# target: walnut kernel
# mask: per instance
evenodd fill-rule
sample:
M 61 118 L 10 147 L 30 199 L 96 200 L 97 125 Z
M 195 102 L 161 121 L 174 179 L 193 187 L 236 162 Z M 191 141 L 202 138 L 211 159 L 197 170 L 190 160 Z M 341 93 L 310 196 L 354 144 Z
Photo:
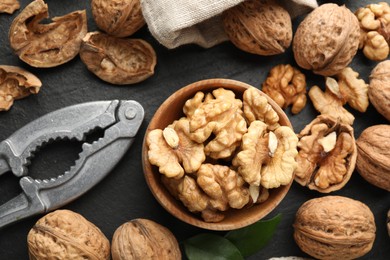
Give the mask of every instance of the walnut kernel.
M 14 100 L 23 98 L 31 94 L 37 94 L 39 91 L 42 84 L 40 80 L 36 76 L 29 72 L 21 68 L 13 66 L 0 65 L 0 111 L 8 111 L 13 104 Z
M 11 14 L 13 13 L 20 8 L 20 4 L 18 0 L 2 0 L 0 3 L 0 13 L 6 13 Z
M 352 127 L 346 124 L 341 123 L 333 118 L 324 115 L 320 115 L 308 125 L 299 133 L 298 152 L 297 160 L 298 166 L 295 172 L 295 180 L 301 185 L 320 192 L 325 193 L 341 189 L 349 180 L 354 170 L 355 166 L 357 153 L 353 131 Z M 334 140 L 334 135 L 336 135 L 336 140 Z
M 297 69 L 288 64 L 286 65 L 281 64 L 271 69 L 270 73 L 266 80 L 262 85 L 262 91 L 272 98 L 278 105 L 284 109 L 291 105 L 292 105 L 291 113 L 295 114 L 299 113 L 303 109 L 306 104 L 306 83 L 305 76 Z

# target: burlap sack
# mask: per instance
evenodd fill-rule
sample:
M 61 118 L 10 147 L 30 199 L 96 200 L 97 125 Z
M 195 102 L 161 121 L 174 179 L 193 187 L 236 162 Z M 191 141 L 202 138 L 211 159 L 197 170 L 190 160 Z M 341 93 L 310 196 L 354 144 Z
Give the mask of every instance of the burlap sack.
M 144 17 L 151 33 L 161 44 L 170 49 L 186 44 L 197 44 L 203 47 L 208 48 L 227 40 L 227 37 L 223 29 L 220 15 L 223 11 L 236 5 L 245 0 L 140 0 Z M 289 12 L 292 17 L 305 13 L 318 6 L 316 0 L 281 0 L 282 3 Z

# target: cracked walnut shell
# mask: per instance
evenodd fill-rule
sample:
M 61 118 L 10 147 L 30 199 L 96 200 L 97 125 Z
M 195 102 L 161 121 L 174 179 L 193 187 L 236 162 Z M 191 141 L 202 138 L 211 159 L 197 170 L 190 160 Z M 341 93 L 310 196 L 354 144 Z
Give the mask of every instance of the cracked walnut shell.
M 270 96 L 278 105 L 284 109 L 291 105 L 292 105 L 291 111 L 294 115 L 298 113 L 305 107 L 307 98 L 306 97 L 306 84 L 305 75 L 295 68 L 288 64 L 281 64 L 271 69 L 269 75 L 265 81 L 262 85 L 262 91 L 266 94 Z
M 121 85 L 138 83 L 150 77 L 154 74 L 154 70 L 157 60 L 156 54 L 152 46 L 142 39 L 132 39 L 128 38 L 124 39 L 118 38 L 99 32 L 89 32 L 83 39 L 80 51 L 80 58 L 90 71 L 103 80 L 110 83 Z
M 225 31 L 232 43 L 241 50 L 251 53 L 261 55 L 274 55 L 282 53 L 290 46 L 292 39 L 292 26 L 290 14 L 276 1 L 272 0 L 247 0 L 229 9 L 223 13 L 223 23 Z
M 181 254 L 178 242 L 170 230 L 163 226 L 151 220 L 145 219 L 134 219 L 123 224 L 117 228 L 113 235 L 111 250 L 113 260 L 131 260 L 142 259 L 181 260 Z
M 47 259 L 86 259 L 97 260 L 110 259 L 110 244 L 108 240 L 99 228 L 79 214 L 68 210 L 56 210 L 39 219 L 30 231 L 27 238 L 30 260 Z
M 117 37 L 125 37 L 130 36 L 146 24 L 142 12 L 141 7 L 140 0 L 91 0 L 91 9 L 94 20 L 99 28 L 108 34 Z
M 357 170 L 362 177 L 370 183 L 378 187 L 386 190 L 390 192 L 390 125 L 375 125 L 365 129 L 356 141 L 357 149 L 357 161 L 356 166 Z
M 369 100 L 376 110 L 390 122 L 390 60 L 379 62 L 376 66 L 372 71 L 370 77 L 370 81 L 368 91 Z
M 376 229 L 374 216 L 370 209 L 362 202 L 345 197 L 339 196 L 326 196 L 324 197 L 312 199 L 304 203 L 297 211 L 295 221 L 293 225 L 294 229 L 294 238 L 298 246 L 306 253 L 317 259 L 356 259 L 368 253 L 372 248 L 375 238 Z
M 35 0 L 25 7 L 19 15 L 15 18 L 10 27 L 9 34 L 9 39 L 11 47 L 21 60 L 34 67 L 54 67 L 67 62 L 74 58 L 79 52 L 82 39 L 87 32 L 87 19 L 85 10 L 76 11 L 60 17 L 53 17 L 51 23 L 40 23 L 44 18 L 48 18 L 48 7 L 43 0 Z
M 325 76 L 331 76 L 338 73 L 350 63 L 358 50 L 360 33 L 359 23 L 356 17 L 348 8 L 331 3 L 326 3 L 313 10 L 299 25 L 296 31 L 293 41 L 293 49 L 295 60 L 300 67 L 310 70 L 317 74 Z
M 301 185 L 323 193 L 327 193 L 341 189 L 349 180 L 355 168 L 357 153 L 353 129 L 351 126 L 342 123 L 328 116 L 320 115 L 308 125 L 299 133 L 298 152 L 297 160 L 298 166 L 295 172 L 295 181 Z
M 42 85 L 41 81 L 33 74 L 21 68 L 14 66 L 0 65 L 0 111 L 6 111 L 10 109 L 14 102 L 14 100 L 23 98 L 31 94 L 37 94 L 39 91 Z

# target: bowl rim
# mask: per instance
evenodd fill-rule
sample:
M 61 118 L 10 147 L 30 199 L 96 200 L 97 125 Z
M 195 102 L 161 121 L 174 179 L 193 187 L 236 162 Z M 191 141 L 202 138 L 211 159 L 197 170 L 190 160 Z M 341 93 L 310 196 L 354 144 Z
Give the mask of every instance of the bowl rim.
M 198 91 L 208 92 L 201 88 L 205 88 L 210 90 L 220 88 L 218 87 L 229 89 L 234 88 L 236 93 L 239 90 L 243 91 L 253 86 L 237 80 L 221 78 L 213 78 L 197 81 L 189 84 L 179 89 L 170 95 L 158 108 L 148 124 L 144 137 L 142 147 L 142 165 L 145 179 L 148 186 L 153 195 L 160 205 L 172 215 L 178 219 L 188 224 L 201 228 L 210 230 L 223 231 L 233 230 L 247 226 L 260 220 L 266 216 L 277 207 L 287 194 L 294 180 L 294 175 L 289 184 L 281 186 L 278 188 L 270 190 L 270 197 L 272 192 L 276 194 L 270 202 L 268 198 L 264 203 L 254 205 L 249 208 L 237 209 L 229 209 L 230 215 L 239 214 L 243 215 L 247 212 L 246 218 L 238 221 L 227 222 L 226 218 L 220 222 L 206 222 L 202 220 L 200 216 L 190 212 L 181 202 L 173 197 L 161 183 L 158 177 L 162 174 L 158 172 L 157 167 L 150 164 L 148 159 L 146 142 L 146 138 L 149 132 L 154 129 L 161 128 L 154 126 L 159 123 L 156 120 L 162 116 L 167 108 L 176 98 L 184 95 L 191 99 Z M 285 121 L 284 125 L 288 126 L 293 129 L 291 122 L 285 113 L 272 99 L 259 89 L 256 88 L 261 94 L 267 98 L 268 102 L 278 114 L 281 120 Z M 259 208 L 265 205 L 265 207 Z

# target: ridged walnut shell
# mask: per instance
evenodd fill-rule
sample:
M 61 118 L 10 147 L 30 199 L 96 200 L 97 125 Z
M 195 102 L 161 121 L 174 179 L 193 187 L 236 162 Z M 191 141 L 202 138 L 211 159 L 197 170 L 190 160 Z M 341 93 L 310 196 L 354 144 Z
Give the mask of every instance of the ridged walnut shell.
M 137 31 L 146 24 L 141 9 L 140 0 L 91 0 L 91 8 L 93 17 L 98 27 L 99 28 L 108 34 L 118 37 L 126 37 L 131 35 Z
M 390 125 L 377 125 L 366 128 L 360 135 L 356 142 L 358 154 L 356 166 L 357 170 L 362 177 L 370 183 L 378 187 L 386 190 L 390 192 Z
M 312 199 L 304 203 L 297 211 L 294 225 L 294 238 L 299 247 L 308 254 L 317 259 L 354 259 L 363 256 L 371 250 L 375 239 L 376 228 L 373 214 L 369 208 L 362 202 L 345 197 L 337 196 L 326 196 L 324 197 Z
M 99 32 L 90 32 L 84 37 L 80 51 L 80 58 L 90 71 L 92 72 L 101 79 L 109 83 L 121 85 L 138 83 L 148 78 L 154 74 L 154 70 L 157 60 L 156 54 L 152 46 L 142 39 L 118 38 Z
M 370 84 L 368 89 L 368 93 L 369 99 L 371 103 L 381 115 L 383 115 L 386 119 L 390 121 L 390 60 L 379 62 L 376 66 L 372 71 L 370 77 Z
M 282 53 L 290 46 L 292 39 L 292 27 L 291 18 L 288 12 L 274 0 L 248 0 L 224 12 L 223 17 L 223 23 L 225 31 L 232 43 L 241 50 L 251 53 L 261 55 L 273 55 Z
M 110 259 L 110 245 L 108 240 L 99 228 L 79 214 L 68 210 L 57 210 L 40 218 L 30 231 L 27 238 L 30 260 L 47 259 L 87 259 L 94 260 Z
M 327 3 L 320 6 L 312 11 L 299 25 L 296 31 L 293 41 L 293 50 L 295 59 L 298 65 L 304 69 L 311 70 L 317 74 L 325 76 L 331 76 L 337 74 L 351 62 L 358 49 L 360 33 L 359 23 L 357 18 L 348 8 L 331 3 Z
M 113 236 L 111 251 L 113 260 L 151 259 L 166 260 L 170 260 L 181 259 L 181 252 L 177 241 L 173 234 L 165 227 L 153 221 L 145 219 L 135 219 L 121 225 L 115 232 Z
M 75 57 L 79 52 L 82 39 L 87 32 L 87 25 L 86 10 L 75 11 L 60 17 L 54 17 L 50 23 L 40 23 L 44 18 L 48 18 L 48 7 L 43 0 L 35 0 L 26 6 L 13 21 L 10 27 L 9 34 L 10 45 L 19 58 L 31 66 L 41 68 L 54 67 L 66 63 Z

